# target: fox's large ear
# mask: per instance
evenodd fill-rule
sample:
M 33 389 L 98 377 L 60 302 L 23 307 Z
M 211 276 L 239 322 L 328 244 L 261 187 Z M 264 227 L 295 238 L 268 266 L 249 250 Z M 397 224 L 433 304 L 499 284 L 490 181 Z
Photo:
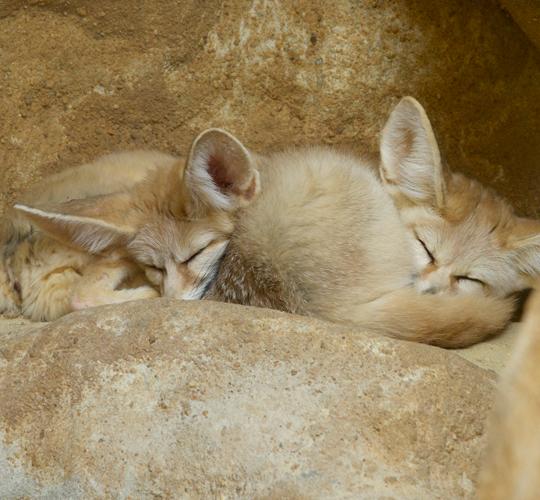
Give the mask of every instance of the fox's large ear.
M 216 209 L 225 210 L 234 210 L 251 202 L 259 192 L 259 174 L 255 168 L 249 151 L 233 136 L 224 130 L 216 129 L 208 129 L 199 135 L 193 143 L 188 160 L 185 176 L 187 186 L 198 202 Z
M 532 278 L 540 276 L 540 221 L 526 218 L 516 217 L 516 223 L 511 232 L 508 238 L 507 244 L 517 257 L 517 261 L 520 268 L 523 273 Z
M 124 222 L 120 224 L 120 220 L 127 220 L 129 201 L 128 195 L 123 193 L 110 195 L 92 197 L 80 200 L 73 200 L 63 203 L 39 208 L 21 204 L 16 204 L 14 208 L 26 217 L 42 231 L 58 241 L 92 253 L 98 253 L 127 243 L 135 230 Z
M 405 196 L 409 201 L 418 204 L 429 204 L 436 208 L 444 207 L 445 187 L 444 173 L 442 168 L 439 150 L 431 124 L 423 107 L 413 97 L 405 97 L 397 105 L 391 113 L 382 131 L 380 147 L 381 161 L 380 174 L 391 195 L 395 197 Z

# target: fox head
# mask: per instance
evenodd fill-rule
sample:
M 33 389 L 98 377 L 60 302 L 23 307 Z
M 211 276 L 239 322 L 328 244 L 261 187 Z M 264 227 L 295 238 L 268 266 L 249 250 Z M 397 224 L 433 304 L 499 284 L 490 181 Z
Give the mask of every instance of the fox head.
M 250 152 L 230 134 L 218 129 L 209 129 L 198 136 L 193 143 L 187 161 L 179 161 L 175 165 L 158 169 L 141 183 L 130 190 L 37 208 L 19 204 L 14 207 L 22 212 L 45 233 L 66 244 L 94 254 L 99 254 L 120 250 L 127 253 L 145 270 L 148 280 L 161 290 L 162 295 L 185 299 L 200 299 L 213 280 L 233 230 L 235 212 L 255 199 L 259 191 L 259 175 Z
M 451 172 L 441 161 L 439 150 L 432 127 L 422 106 L 411 97 L 405 97 L 393 110 L 381 134 L 381 155 L 380 174 L 387 191 L 391 195 L 403 221 L 415 239 L 416 288 L 423 293 L 479 293 L 495 296 L 504 296 L 530 286 L 533 277 L 540 273 L 540 222 L 516 216 L 510 206 L 492 190 L 460 174 Z

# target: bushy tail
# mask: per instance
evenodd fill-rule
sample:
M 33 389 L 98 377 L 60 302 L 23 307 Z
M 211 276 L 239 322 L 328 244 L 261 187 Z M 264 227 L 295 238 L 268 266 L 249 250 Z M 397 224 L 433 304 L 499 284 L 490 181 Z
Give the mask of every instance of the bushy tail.
M 400 339 L 415 341 L 450 348 L 457 348 L 471 345 L 500 332 L 510 320 L 515 306 L 513 299 L 506 299 L 468 295 L 423 295 L 410 288 L 404 288 L 362 305 L 355 313 L 355 324 L 369 330 Z

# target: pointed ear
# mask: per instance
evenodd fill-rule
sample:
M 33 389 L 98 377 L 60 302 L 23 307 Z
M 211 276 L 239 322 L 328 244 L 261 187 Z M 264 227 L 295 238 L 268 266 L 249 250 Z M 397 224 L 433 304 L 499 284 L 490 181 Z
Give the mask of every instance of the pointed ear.
M 516 223 L 509 235 L 507 245 L 516 253 L 518 260 L 518 264 L 523 272 L 530 277 L 537 277 L 540 273 L 540 221 L 526 218 L 516 217 Z
M 248 204 L 255 198 L 259 191 L 259 175 L 253 164 L 253 161 L 249 152 L 234 136 L 223 130 L 217 129 L 208 129 L 199 135 L 193 143 L 187 164 L 185 176 L 186 183 L 196 200 L 204 205 L 221 210 L 232 210 Z
M 435 208 L 442 208 L 444 204 L 445 188 L 444 174 L 441 164 L 439 149 L 429 120 L 422 106 L 413 97 L 405 97 L 397 105 L 391 113 L 382 131 L 380 147 L 381 159 L 380 174 L 392 196 L 403 196 L 415 204 L 429 204 Z
M 134 233 L 134 229 L 125 223 L 116 222 L 127 218 L 129 200 L 126 194 L 98 196 L 39 208 L 21 204 L 16 204 L 14 208 L 27 218 L 44 233 L 61 242 L 92 253 L 97 253 L 126 244 Z

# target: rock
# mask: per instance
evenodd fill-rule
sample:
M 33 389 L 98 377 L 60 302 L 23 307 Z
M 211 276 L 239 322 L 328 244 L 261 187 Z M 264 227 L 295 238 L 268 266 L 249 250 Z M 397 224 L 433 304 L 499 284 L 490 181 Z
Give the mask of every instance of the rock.
M 515 21 L 536 46 L 538 48 L 540 48 L 540 3 L 520 0 L 500 0 L 501 5 L 511 14 Z
M 452 167 L 479 178 L 510 198 L 523 214 L 538 215 L 540 208 L 540 185 L 535 182 L 540 154 L 540 60 L 537 50 L 508 15 L 492 0 L 450 0 L 387 2 L 372 0 L 335 0 L 330 8 L 325 0 L 303 0 L 275 2 L 250 1 L 126 0 L 121 2 L 40 0 L 36 2 L 0 2 L 0 103 L 1 211 L 31 182 L 48 173 L 89 160 L 108 151 L 146 147 L 184 153 L 198 132 L 213 125 L 228 128 L 255 150 L 318 142 L 375 149 L 378 134 L 390 110 L 400 97 L 410 93 L 424 104 L 435 127 L 444 156 Z
M 483 368 L 492 370 L 499 375 L 508 363 L 515 344 L 522 330 L 522 324 L 516 322 L 509 325 L 503 333 L 474 345 L 460 349 L 456 349 L 453 351 L 473 363 Z
M 261 309 L 207 302 L 181 302 L 159 299 L 78 312 L 32 329 L 18 325 L 0 339 L 0 497 L 88 498 L 92 497 L 249 498 L 472 498 L 479 460 L 485 446 L 484 421 L 493 399 L 493 373 L 477 367 L 447 350 L 370 335 L 315 320 Z

